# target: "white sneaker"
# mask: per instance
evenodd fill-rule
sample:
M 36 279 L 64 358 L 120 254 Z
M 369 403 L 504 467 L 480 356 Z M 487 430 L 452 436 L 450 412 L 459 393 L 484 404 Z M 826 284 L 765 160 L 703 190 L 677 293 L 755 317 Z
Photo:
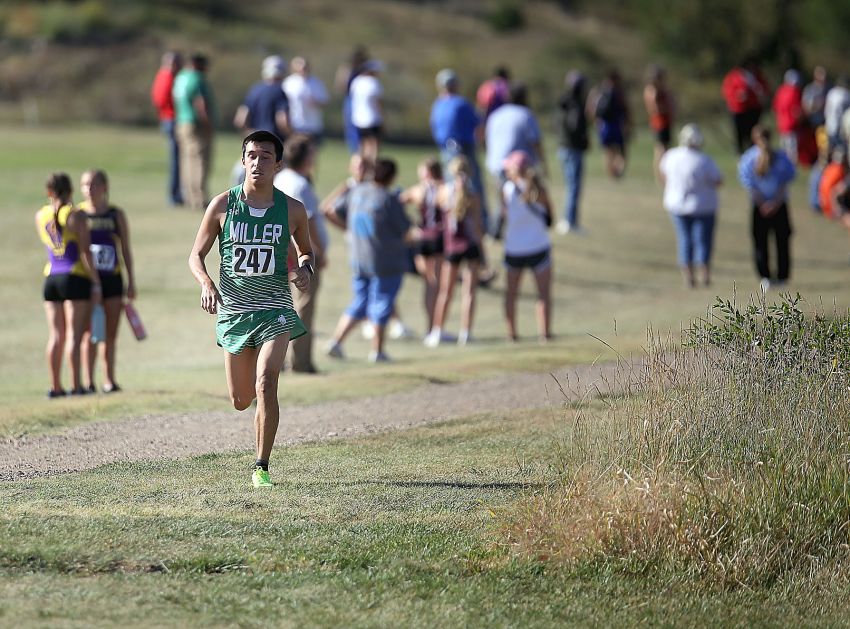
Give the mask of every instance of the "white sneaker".
M 763 277 L 760 281 L 760 288 L 762 292 L 762 293 L 766 293 L 770 290 L 771 286 L 771 282 L 769 278 Z
M 391 360 L 387 354 L 383 352 L 379 352 L 371 351 L 368 356 L 368 361 L 371 363 L 376 363 L 391 362 Z
M 368 340 L 372 340 L 375 335 L 375 329 L 374 325 L 370 322 L 365 322 L 361 327 L 361 334 L 363 339 Z
M 396 340 L 413 338 L 415 335 L 412 330 L 401 321 L 397 319 L 394 319 L 389 326 L 388 335 L 390 339 Z
M 571 225 L 567 221 L 562 219 L 556 225 L 556 232 L 560 235 L 564 235 L 568 234 L 571 230 Z
M 436 348 L 440 344 L 441 340 L 441 333 L 438 329 L 434 329 L 424 338 L 423 343 L 426 347 L 432 348 Z
M 326 355 L 330 357 L 340 359 L 344 359 L 345 357 L 344 353 L 340 344 L 332 340 L 331 340 L 326 347 L 325 350 Z
M 468 330 L 461 330 L 458 335 L 457 342 L 458 346 L 465 346 L 472 342 L 472 338 Z

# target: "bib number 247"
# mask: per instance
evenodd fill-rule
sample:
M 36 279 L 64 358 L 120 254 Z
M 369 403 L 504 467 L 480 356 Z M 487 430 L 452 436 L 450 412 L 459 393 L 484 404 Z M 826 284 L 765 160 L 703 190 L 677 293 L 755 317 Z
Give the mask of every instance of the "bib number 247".
M 250 245 L 234 245 L 233 250 L 233 274 L 240 276 L 272 275 L 275 271 L 275 265 L 274 250 L 272 246 Z

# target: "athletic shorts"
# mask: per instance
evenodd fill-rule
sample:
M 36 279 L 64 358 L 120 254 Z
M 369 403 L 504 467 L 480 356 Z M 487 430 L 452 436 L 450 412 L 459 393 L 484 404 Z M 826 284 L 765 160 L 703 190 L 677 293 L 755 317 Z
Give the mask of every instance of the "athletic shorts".
M 670 127 L 665 127 L 655 131 L 655 138 L 657 143 L 662 145 L 666 148 L 669 148 L 671 141 L 671 131 Z
M 479 261 L 481 258 L 481 253 L 479 248 L 476 244 L 471 244 L 463 251 L 446 255 L 446 260 L 452 264 L 458 264 L 463 261 Z
M 382 135 L 382 125 L 378 125 L 373 127 L 363 128 L 357 127 L 357 133 L 359 138 L 362 139 L 374 137 L 379 139 Z
M 413 246 L 414 252 L 417 255 L 428 257 L 436 256 L 442 254 L 444 250 L 442 236 L 437 238 L 421 240 Z
M 105 299 L 123 296 L 124 289 L 122 276 L 119 274 L 112 274 L 108 275 L 101 275 L 102 297 Z
M 82 277 L 78 275 L 67 273 L 62 274 L 54 274 L 46 277 L 43 288 L 43 293 L 44 301 L 53 302 L 60 302 L 68 300 L 89 300 L 91 297 L 91 281 L 87 278 Z
M 293 309 L 285 308 L 257 311 L 244 313 L 228 314 L 219 313 L 216 326 L 217 344 L 231 354 L 239 354 L 246 348 L 256 348 L 287 332 L 291 333 L 290 340 L 294 340 L 307 333 L 306 327 Z
M 401 287 L 403 275 L 392 275 L 394 276 L 378 277 L 354 276 L 352 282 L 353 300 L 346 310 L 347 315 L 356 320 L 361 320 L 367 318 L 374 323 L 384 325 L 388 322 L 393 312 L 396 297 Z
M 547 248 L 539 253 L 521 256 L 505 255 L 505 266 L 512 270 L 521 270 L 529 267 L 534 273 L 541 272 L 551 265 L 550 249 Z

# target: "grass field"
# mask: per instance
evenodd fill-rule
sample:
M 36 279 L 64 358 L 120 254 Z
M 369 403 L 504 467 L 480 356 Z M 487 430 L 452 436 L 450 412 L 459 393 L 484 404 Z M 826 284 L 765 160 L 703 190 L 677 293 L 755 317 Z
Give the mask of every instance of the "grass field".
M 512 556 L 503 527 L 520 501 L 556 480 L 552 465 L 554 441 L 568 429 L 561 411 L 546 409 L 513 414 L 481 416 L 402 433 L 290 448 L 276 454 L 276 490 L 262 498 L 246 490 L 248 452 L 189 460 L 110 466 L 79 474 L 0 485 L 0 625 L 45 626 L 184 625 L 243 626 L 511 626 L 616 625 L 723 626 L 848 625 L 846 583 L 826 583 L 816 592 L 787 583 L 768 589 L 697 592 L 689 583 L 575 572 L 540 559 Z M 0 330 L 1 437 L 49 431 L 83 422 L 227 407 L 221 355 L 214 342 L 213 320 L 198 308 L 198 291 L 185 262 L 200 215 L 163 204 L 163 140 L 153 131 L 104 128 L 5 129 L 0 165 L 7 214 L 0 244 L 11 260 L 2 267 Z M 746 199 L 734 180 L 732 157 L 710 142 L 726 176 L 717 240 L 714 286 L 709 290 L 684 290 L 675 266 L 673 233 L 651 175 L 648 138 L 639 138 L 628 178 L 615 184 L 602 176 L 600 154 L 591 152 L 583 207 L 587 237 L 553 237 L 555 252 L 554 344 L 537 345 L 529 281 L 520 308 L 521 344 L 506 345 L 501 311 L 502 281 L 480 294 L 475 346 L 426 349 L 417 341 L 393 341 L 387 347 L 396 362 L 379 367 L 366 364 L 367 343 L 358 337 L 347 344 L 349 360 L 339 363 L 317 356 L 323 376 L 283 376 L 281 394 L 286 405 L 407 389 L 429 379 L 461 380 L 512 370 L 544 372 L 555 366 L 614 356 L 604 343 L 624 354 L 640 352 L 648 328 L 676 336 L 683 322 L 703 314 L 716 295 L 746 300 L 757 285 L 751 264 Z M 111 178 L 113 202 L 128 210 L 138 262 L 139 306 L 151 338 L 139 344 L 124 329 L 119 348 L 119 380 L 126 391 L 118 396 L 47 402 L 43 344 L 47 334 L 40 299 L 43 251 L 34 234 L 32 215 L 43 202 L 43 182 L 51 170 L 67 170 L 76 181 L 83 168 L 105 166 Z M 812 304 L 849 305 L 847 235 L 806 209 L 804 176 L 793 186 L 794 289 Z M 342 238 L 335 233 L 328 274 L 320 297 L 317 329 L 320 348 L 348 299 L 348 275 Z M 339 144 L 330 141 L 322 151 L 317 183 L 322 194 L 343 176 L 346 157 Z M 236 136 L 219 137 L 212 189 L 224 189 L 239 147 Z M 418 280 L 408 278 L 399 303 L 406 322 L 424 333 Z M 387 148 L 401 162 L 401 184 L 411 183 L 416 162 L 429 148 Z M 553 197 L 563 199 L 562 180 L 551 158 Z
M 3 266 L 0 298 L 7 306 L 0 314 L 0 340 L 5 358 L 0 365 L 0 392 L 5 402 L 0 412 L 0 434 L 14 435 L 103 418 L 183 410 L 220 408 L 226 402 L 221 355 L 214 342 L 213 320 L 198 308 L 198 291 L 185 262 L 200 216 L 190 211 L 170 209 L 163 201 L 163 139 L 153 131 L 86 127 L 71 129 L 3 129 L 5 146 L 0 163 L 5 175 L 0 186 L 8 208 L 0 244 L 11 260 Z M 475 326 L 476 345 L 468 349 L 446 348 L 429 351 L 416 342 L 391 342 L 388 351 L 397 362 L 388 367 L 366 367 L 367 343 L 353 336 L 347 347 L 350 359 L 342 363 L 316 358 L 324 377 L 284 377 L 283 394 L 287 401 L 300 403 L 410 387 L 428 378 L 471 378 L 505 370 L 546 370 L 555 365 L 613 355 L 595 336 L 624 353 L 640 349 L 648 326 L 675 333 L 682 322 L 704 313 L 715 294 L 745 299 L 756 286 L 751 265 L 746 202 L 733 177 L 733 159 L 716 144 L 708 147 L 718 158 L 729 180 L 723 191 L 715 260 L 715 282 L 711 290 L 683 290 L 675 265 L 672 227 L 659 202 L 660 193 L 650 174 L 648 137 L 633 146 L 634 162 L 625 181 L 612 182 L 602 176 L 600 154 L 591 152 L 583 208 L 587 238 L 553 237 L 555 254 L 554 329 L 558 341 L 545 348 L 536 344 L 530 279 L 519 307 L 521 344 L 509 347 L 503 343 L 502 282 L 481 292 Z M 32 214 L 43 202 L 43 182 L 51 170 L 67 170 L 76 182 L 83 169 L 105 166 L 111 179 L 111 200 L 128 211 L 138 268 L 139 306 L 151 338 L 138 344 L 125 328 L 121 336 L 118 356 L 119 380 L 127 392 L 121 396 L 55 401 L 44 400 L 47 378 L 43 350 L 47 330 L 40 302 L 41 270 L 45 256 L 32 227 Z M 794 185 L 794 289 L 813 302 L 848 304 L 846 235 L 837 227 L 812 215 L 805 206 L 804 180 Z M 320 349 L 349 298 L 346 254 L 340 234 L 334 232 L 330 266 L 319 299 L 317 334 Z M 318 192 L 327 193 L 343 175 L 346 156 L 338 143 L 329 142 L 322 151 L 317 181 Z M 218 138 L 211 190 L 226 189 L 239 144 L 235 135 Z M 420 281 L 410 275 L 399 300 L 404 318 L 417 332 L 424 333 Z M 401 162 L 400 185 L 412 183 L 416 162 L 430 149 L 391 147 L 387 152 Z M 560 205 L 562 181 L 555 157 L 550 156 L 551 184 Z M 448 328 L 457 325 L 457 302 Z M 490 254 L 498 261 L 498 246 Z

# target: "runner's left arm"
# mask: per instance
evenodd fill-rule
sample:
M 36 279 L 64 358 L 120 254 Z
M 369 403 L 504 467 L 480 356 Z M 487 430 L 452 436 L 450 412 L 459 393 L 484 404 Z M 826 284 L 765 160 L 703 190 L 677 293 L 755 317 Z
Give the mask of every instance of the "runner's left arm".
M 310 236 L 309 223 L 305 206 L 299 201 L 287 196 L 287 202 L 291 241 L 295 245 L 298 263 L 298 268 L 290 272 L 290 280 L 300 291 L 305 292 L 309 287 L 312 265 L 316 263 Z

